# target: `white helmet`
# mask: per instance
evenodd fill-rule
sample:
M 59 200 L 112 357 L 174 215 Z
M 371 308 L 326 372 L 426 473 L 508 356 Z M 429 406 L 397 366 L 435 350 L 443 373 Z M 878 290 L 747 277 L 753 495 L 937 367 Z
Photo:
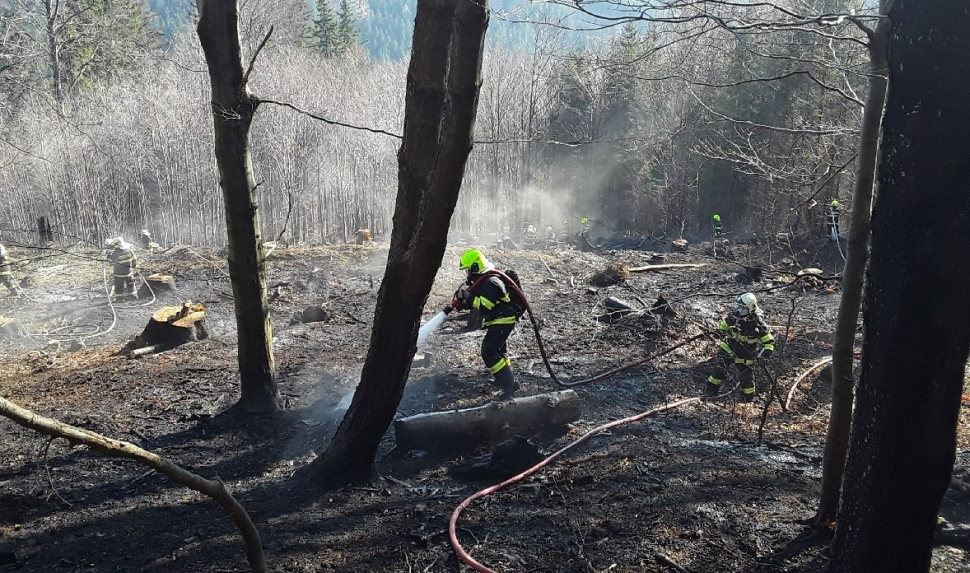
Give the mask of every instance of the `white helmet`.
M 146 229 L 142 229 L 141 231 L 141 235 L 148 235 L 150 234 L 148 230 Z
M 740 296 L 737 302 L 738 309 L 741 311 L 742 315 L 756 312 L 757 308 L 757 299 L 754 294 L 749 292 L 750 293 L 745 293 Z

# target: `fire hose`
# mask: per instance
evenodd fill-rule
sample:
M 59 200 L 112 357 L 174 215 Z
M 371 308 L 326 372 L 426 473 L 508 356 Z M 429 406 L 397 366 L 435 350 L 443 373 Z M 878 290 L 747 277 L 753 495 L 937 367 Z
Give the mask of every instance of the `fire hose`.
M 511 289 L 518 295 L 525 306 L 524 310 L 528 314 L 543 363 L 548 373 L 557 386 L 564 388 L 573 387 L 606 379 L 620 373 L 640 366 L 669 353 L 701 338 L 711 336 L 710 331 L 703 331 L 672 346 L 635 361 L 606 371 L 585 379 L 570 382 L 562 381 L 554 372 L 541 336 L 538 321 L 525 294 L 516 282 L 505 273 L 495 270 L 491 270 L 485 273 L 472 283 L 468 290 L 473 291 L 484 280 L 491 276 L 498 276 L 508 288 Z M 451 305 L 456 306 L 457 298 Z

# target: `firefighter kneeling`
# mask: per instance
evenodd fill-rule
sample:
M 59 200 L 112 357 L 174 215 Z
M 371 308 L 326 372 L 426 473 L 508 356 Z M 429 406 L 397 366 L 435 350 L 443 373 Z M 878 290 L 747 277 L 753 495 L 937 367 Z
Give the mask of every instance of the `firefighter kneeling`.
M 486 259 L 481 251 L 473 249 L 465 252 L 460 259 L 460 269 L 468 271 L 466 282 L 456 293 L 454 301 L 443 310 L 446 314 L 456 309 L 475 309 L 480 311 L 483 319 L 482 328 L 487 330 L 481 346 L 481 355 L 485 365 L 494 378 L 494 384 L 501 389 L 500 400 L 508 400 L 520 388 L 514 377 L 508 356 L 507 341 L 523 311 L 518 301 L 512 297 L 500 273 L 495 272 L 492 264 Z M 511 280 L 517 280 L 517 276 L 511 276 Z
M 745 402 L 751 402 L 757 390 L 753 378 L 753 368 L 758 362 L 758 357 L 767 358 L 774 352 L 774 338 L 758 307 L 755 295 L 751 293 L 745 293 L 738 299 L 736 308 L 729 313 L 719 324 L 719 332 L 725 338 L 721 340 L 717 366 L 707 380 L 707 395 L 719 395 L 724 380 L 728 377 L 728 369 L 732 363 L 737 365 L 739 375 L 742 398 Z M 757 350 L 761 347 L 760 356 Z

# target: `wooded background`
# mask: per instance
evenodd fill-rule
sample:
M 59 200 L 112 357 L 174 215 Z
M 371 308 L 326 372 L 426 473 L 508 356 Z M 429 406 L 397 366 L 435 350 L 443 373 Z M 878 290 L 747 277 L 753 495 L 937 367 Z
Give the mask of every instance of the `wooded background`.
M 476 137 L 452 231 L 479 237 L 530 221 L 559 230 L 566 219 L 578 231 L 581 216 L 594 220 L 593 234 L 708 235 L 711 214 L 720 213 L 729 232 L 747 235 L 784 232 L 822 237 L 825 203 L 849 199 L 868 61 L 861 31 L 842 17 L 799 24 L 770 6 L 705 5 L 705 12 L 684 10 L 678 21 L 631 21 L 611 7 L 598 11 L 619 18 L 613 26 L 576 15 L 562 21 L 555 4 L 523 14 L 498 1 L 491 11 L 495 32 L 488 36 Z M 191 30 L 192 9 L 176 2 L 150 2 L 153 12 L 130 0 L 92 4 L 85 0 L 1 0 L 0 17 L 0 230 L 34 229 L 37 216 L 49 216 L 55 232 L 91 241 L 148 228 L 160 243 L 225 244 L 223 207 L 215 172 L 204 58 Z M 240 4 L 244 57 L 249 58 L 271 24 L 276 27 L 251 76 L 250 87 L 259 98 L 287 103 L 330 120 L 401 134 L 406 62 L 388 40 L 364 34 L 392 4 L 409 26 L 408 2 L 334 2 L 323 21 L 319 5 L 253 0 Z M 329 124 L 278 106 L 262 105 L 253 123 L 252 148 L 265 236 L 309 244 L 350 240 L 359 226 L 387 236 L 397 181 L 396 137 Z M 798 3 L 803 14 L 868 13 L 865 3 L 820 0 Z M 354 35 L 342 41 L 349 20 Z

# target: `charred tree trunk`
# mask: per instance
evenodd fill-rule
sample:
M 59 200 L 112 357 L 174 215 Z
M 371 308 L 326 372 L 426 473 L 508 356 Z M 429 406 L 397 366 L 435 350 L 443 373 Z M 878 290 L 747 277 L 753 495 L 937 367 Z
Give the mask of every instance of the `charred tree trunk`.
M 450 219 L 456 204 L 468 155 L 471 150 L 480 85 L 484 36 L 488 21 L 487 0 L 418 0 L 412 53 L 407 82 L 404 135 L 399 154 L 399 186 L 387 266 L 378 294 L 370 346 L 357 391 L 328 451 L 314 462 L 314 471 L 327 482 L 369 480 L 380 440 L 391 423 L 402 396 L 416 348 L 416 339 L 422 311 L 445 250 Z
M 822 466 L 822 489 L 817 513 L 813 519 L 817 526 L 826 526 L 835 519 L 848 446 L 853 400 L 853 354 L 866 266 L 869 254 L 870 219 L 880 129 L 888 82 L 887 74 L 886 45 L 890 21 L 888 17 L 881 20 L 873 30 L 864 27 L 869 41 L 868 48 L 870 60 L 870 85 L 864 107 L 860 138 L 856 180 L 853 196 L 846 261 L 842 275 L 842 293 L 834 340 L 832 378 L 833 397 Z M 893 0 L 881 0 L 880 13 L 887 15 Z
M 249 92 L 243 70 L 238 32 L 238 17 L 235 0 L 198 0 L 200 18 L 197 30 L 208 66 L 211 83 L 216 155 L 225 206 L 228 240 L 228 260 L 238 334 L 238 360 L 240 369 L 241 393 L 239 404 L 245 411 L 268 412 L 278 409 L 278 400 L 263 255 L 263 247 L 257 206 L 258 202 L 249 149 L 249 130 L 259 100 Z
M 872 249 L 866 292 L 863 359 L 833 552 L 832 573 L 890 571 L 904 573 L 929 571 L 938 507 L 950 481 L 955 454 L 957 425 L 970 339 L 970 299 L 966 294 L 970 289 L 970 194 L 965 183 L 970 179 L 970 157 L 965 150 L 970 127 L 970 108 L 966 106 L 965 81 L 970 75 L 970 14 L 963 0 L 895 0 L 888 44 L 889 89 L 884 121 L 879 179 L 880 191 L 873 216 Z

